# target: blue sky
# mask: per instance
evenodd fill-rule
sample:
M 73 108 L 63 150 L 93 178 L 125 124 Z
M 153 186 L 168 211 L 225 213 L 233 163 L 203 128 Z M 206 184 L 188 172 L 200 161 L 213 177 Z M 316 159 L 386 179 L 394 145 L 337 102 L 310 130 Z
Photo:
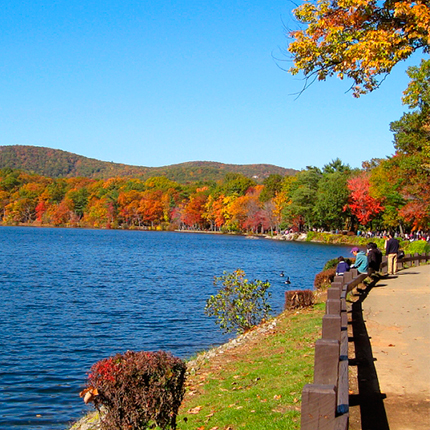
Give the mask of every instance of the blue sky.
M 238 0 L 207 2 L 191 0 L 124 1 L 25 0 L 4 3 L 0 17 L 0 145 L 31 145 L 55 148 L 106 161 L 145 166 L 160 166 L 190 161 L 212 161 L 237 164 L 269 163 L 289 168 L 301 169 L 309 165 L 321 167 L 337 157 L 354 167 L 361 167 L 362 161 L 392 155 L 394 150 L 388 123 L 398 119 L 406 109 L 401 102 L 401 95 L 408 81 L 405 71 L 408 65 L 418 64 L 419 59 L 398 65 L 379 90 L 357 99 L 347 92 L 351 83 L 332 78 L 325 82 L 316 82 L 298 98 L 294 94 L 301 90 L 304 82 L 280 69 L 290 66 L 283 52 L 287 47 L 284 25 L 296 27 L 291 15 L 292 3 L 280 0 L 247 2 Z

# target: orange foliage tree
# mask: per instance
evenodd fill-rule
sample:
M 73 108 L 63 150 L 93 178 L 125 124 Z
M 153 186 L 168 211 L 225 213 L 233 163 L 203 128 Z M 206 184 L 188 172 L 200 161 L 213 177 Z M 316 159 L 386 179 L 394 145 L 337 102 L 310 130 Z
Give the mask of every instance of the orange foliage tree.
M 398 62 L 407 58 L 417 50 L 422 49 L 425 53 L 429 52 L 430 7 L 428 0 L 387 0 L 383 1 L 367 0 L 320 0 L 316 3 L 307 1 L 294 10 L 295 18 L 306 27 L 289 33 L 293 39 L 288 48 L 293 57 L 294 64 L 290 72 L 297 75 L 301 70 L 306 78 L 322 80 L 335 74 L 341 79 L 347 77 L 353 80 L 353 94 L 357 97 L 378 87 L 380 83 L 379 77 L 388 74 Z

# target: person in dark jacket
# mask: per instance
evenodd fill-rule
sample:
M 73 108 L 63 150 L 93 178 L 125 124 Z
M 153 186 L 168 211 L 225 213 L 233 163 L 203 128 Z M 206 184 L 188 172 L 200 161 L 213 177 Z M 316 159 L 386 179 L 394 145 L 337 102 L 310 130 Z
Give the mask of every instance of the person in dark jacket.
M 381 263 L 382 261 L 382 253 L 378 248 L 376 244 L 372 242 L 371 242 L 367 244 L 367 248 L 368 252 L 367 251 L 368 265 L 368 273 L 369 275 L 373 273 L 379 272 Z
M 338 258 L 338 264 L 336 268 L 336 275 L 342 275 L 346 272 L 350 270 L 350 266 L 349 265 L 344 259 L 345 258 L 341 256 L 339 257 Z
M 387 258 L 388 274 L 394 275 L 397 271 L 397 256 L 399 249 L 399 244 L 398 240 L 394 238 L 392 234 L 391 233 L 388 235 L 388 239 L 385 244 L 385 249 Z

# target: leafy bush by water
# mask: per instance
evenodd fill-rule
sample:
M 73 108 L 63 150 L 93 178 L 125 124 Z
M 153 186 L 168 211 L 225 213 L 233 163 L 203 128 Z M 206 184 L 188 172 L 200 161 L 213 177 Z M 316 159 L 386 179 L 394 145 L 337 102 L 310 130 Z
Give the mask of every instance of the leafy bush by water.
M 216 322 L 224 332 L 236 331 L 242 333 L 256 325 L 268 317 L 271 308 L 268 303 L 268 299 L 271 295 L 269 291 L 270 283 L 257 280 L 250 282 L 245 278 L 245 272 L 239 269 L 231 273 L 224 272 L 223 276 L 214 278 L 214 285 L 221 283 L 222 287 L 216 295 L 212 295 L 206 302 L 205 311 L 207 315 L 216 317 Z
M 127 429 L 134 430 L 147 428 L 151 425 L 156 425 L 163 429 L 176 429 L 176 417 L 185 392 L 184 386 L 186 366 L 183 361 L 165 352 L 138 352 L 128 351 L 123 354 L 117 354 L 113 357 L 102 360 L 94 364 L 88 377 L 88 387 L 85 391 L 95 394 L 92 400 L 99 411 L 102 405 L 107 412 L 102 414 L 101 426 L 102 430 Z

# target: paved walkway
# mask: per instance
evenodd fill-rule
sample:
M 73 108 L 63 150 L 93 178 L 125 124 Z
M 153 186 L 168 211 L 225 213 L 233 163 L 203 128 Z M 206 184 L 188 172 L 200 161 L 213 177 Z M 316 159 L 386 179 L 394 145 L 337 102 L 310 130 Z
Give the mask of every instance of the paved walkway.
M 381 393 L 386 395 L 384 404 L 390 430 L 430 430 L 430 265 L 402 269 L 396 276 L 381 280 L 370 292 L 362 304 L 365 322 L 370 341 Z

